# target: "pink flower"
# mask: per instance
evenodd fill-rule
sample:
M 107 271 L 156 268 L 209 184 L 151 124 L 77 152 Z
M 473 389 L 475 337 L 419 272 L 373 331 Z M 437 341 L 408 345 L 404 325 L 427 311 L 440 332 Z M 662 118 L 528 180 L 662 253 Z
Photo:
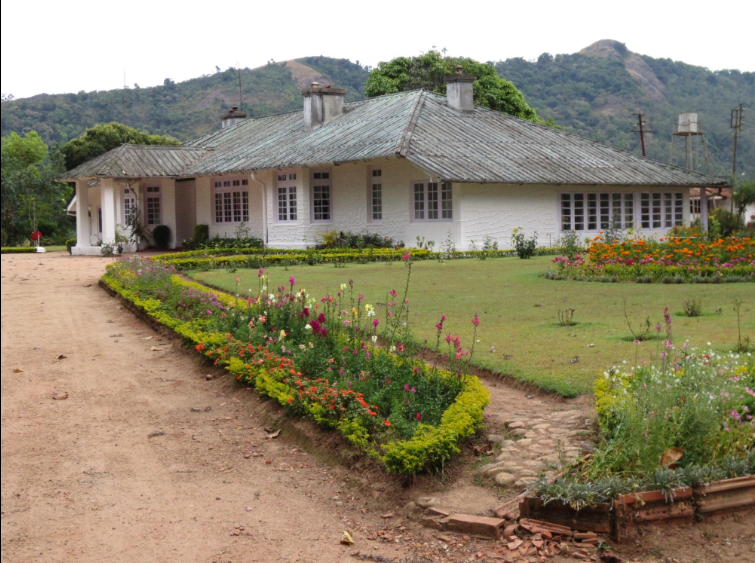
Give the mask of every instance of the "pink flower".
M 264 273 L 264 269 L 263 268 L 259 268 L 258 273 L 258 278 L 259 278 L 263 277 Z
M 402 260 L 405 262 L 409 261 L 411 259 L 411 255 L 409 252 L 405 252 L 402 257 Z
M 239 282 L 240 281 L 240 277 L 236 276 L 235 279 L 236 282 Z
M 372 326 L 375 328 L 377 328 L 379 324 L 379 321 L 376 317 L 372 322 Z
M 476 313 L 472 321 L 472 323 L 475 327 L 479 326 L 480 322 L 479 316 Z
M 417 421 L 421 420 L 421 414 L 419 413 L 416 414 L 416 419 Z

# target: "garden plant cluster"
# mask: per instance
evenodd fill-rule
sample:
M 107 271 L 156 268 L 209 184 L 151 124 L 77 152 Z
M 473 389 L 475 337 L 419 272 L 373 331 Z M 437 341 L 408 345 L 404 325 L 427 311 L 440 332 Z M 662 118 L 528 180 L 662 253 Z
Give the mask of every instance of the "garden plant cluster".
M 709 239 L 703 236 L 674 237 L 672 232 L 669 237 L 656 240 L 639 236 L 628 237 L 616 240 L 600 235 L 590 240 L 585 254 L 575 253 L 557 257 L 551 261 L 556 265 L 556 271 L 550 270 L 546 276 L 552 279 L 567 279 L 610 282 L 623 281 L 678 283 L 693 282 L 706 283 L 755 281 L 755 239 L 747 236 Z
M 699 485 L 717 480 L 755 474 L 755 359 L 752 354 L 718 353 L 712 350 L 677 348 L 672 342 L 670 317 L 666 319 L 667 338 L 658 347 L 655 363 L 641 363 L 627 370 L 626 365 L 608 370 L 596 380 L 594 388 L 600 429 L 598 446 L 588 460 L 553 482 L 540 481 L 536 492 L 547 502 L 557 500 L 578 508 L 593 502 L 606 502 L 621 494 L 647 490 L 660 490 L 672 501 L 674 488 Z M 636 342 L 637 347 L 651 344 Z
M 394 288 L 386 292 L 385 302 L 378 307 L 365 302 L 350 279 L 337 292 L 316 299 L 297 286 L 292 276 L 287 286 L 269 287 L 269 276 L 260 268 L 257 287 L 242 294 L 238 288 L 234 296 L 211 291 L 201 285 L 181 280 L 173 268 L 150 259 L 122 259 L 110 265 L 103 279 L 111 289 L 193 343 L 195 349 L 235 375 L 239 381 L 322 426 L 338 430 L 355 448 L 382 462 L 390 473 L 411 474 L 440 467 L 458 451 L 462 440 L 477 431 L 490 395 L 478 379 L 465 373 L 474 351 L 474 344 L 465 350 L 459 338 L 443 331 L 444 317 L 437 327 L 436 361 L 431 365 L 415 358 L 409 321 L 409 286 L 413 256 L 406 252 L 401 256 L 407 267 L 407 280 L 401 296 Z M 470 319 L 476 328 L 480 318 Z

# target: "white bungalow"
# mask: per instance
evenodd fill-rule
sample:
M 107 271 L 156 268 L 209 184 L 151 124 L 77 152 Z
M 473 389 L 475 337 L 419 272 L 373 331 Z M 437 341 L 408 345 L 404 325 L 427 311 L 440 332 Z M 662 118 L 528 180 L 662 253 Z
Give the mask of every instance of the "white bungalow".
M 473 76 L 458 74 L 447 77 L 448 97 L 418 89 L 344 104 L 345 90 L 316 85 L 303 91 L 303 111 L 251 119 L 233 112 L 223 117 L 223 128 L 179 147 L 123 145 L 70 171 L 62 179 L 76 182 L 76 197 L 71 210 L 76 213 L 78 240 L 74 254 L 98 254 L 97 242 L 114 242 L 117 232 L 125 236 L 129 215 L 138 207 L 140 220 L 148 230 L 161 223 L 171 228 L 171 248 L 180 247 L 198 224 L 208 224 L 210 236 L 235 236 L 240 226 L 273 248 L 306 248 L 319 243 L 319 234 L 330 230 L 378 233 L 413 245 L 417 237 L 436 241 L 436 249 L 450 234 L 460 250 L 491 236 L 505 249 L 515 228 L 538 232 L 540 245 L 554 244 L 564 231 L 572 230 L 589 237 L 613 224 L 659 235 L 690 220 L 690 188 L 726 186 L 726 181 L 633 155 L 568 133 L 474 105 L 472 99 Z M 701 214 L 706 217 L 706 200 L 701 198 Z

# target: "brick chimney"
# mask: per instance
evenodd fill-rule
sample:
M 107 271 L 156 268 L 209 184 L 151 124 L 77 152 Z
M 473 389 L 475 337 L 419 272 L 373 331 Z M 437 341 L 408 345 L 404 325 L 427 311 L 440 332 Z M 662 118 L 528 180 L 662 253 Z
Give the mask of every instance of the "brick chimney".
M 309 129 L 314 128 L 327 123 L 343 113 L 345 95 L 346 89 L 332 88 L 329 84 L 321 88 L 318 82 L 313 82 L 309 88 L 306 88 L 301 91 L 303 98 L 303 108 L 305 127 Z
M 473 83 L 476 79 L 476 76 L 469 74 L 462 74 L 462 65 L 456 65 L 454 74 L 445 76 L 445 80 L 447 89 L 447 100 L 448 106 L 458 111 L 472 111 L 474 108 L 473 95 Z
M 228 113 L 222 116 L 221 119 L 222 128 L 225 128 L 236 123 L 246 119 L 247 115 L 246 113 L 239 112 L 237 106 L 234 106 L 229 109 Z

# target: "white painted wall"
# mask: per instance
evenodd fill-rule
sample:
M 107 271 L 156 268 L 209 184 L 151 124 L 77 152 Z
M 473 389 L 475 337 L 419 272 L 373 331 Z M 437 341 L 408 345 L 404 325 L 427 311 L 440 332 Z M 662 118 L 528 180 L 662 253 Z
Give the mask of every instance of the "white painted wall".
M 277 170 L 261 172 L 256 176 L 267 185 L 267 202 L 269 246 L 281 248 L 306 248 L 320 243 L 320 234 L 330 230 L 377 233 L 403 242 L 409 246 L 415 245 L 417 235 L 436 242 L 436 250 L 451 231 L 457 242 L 460 236 L 459 199 L 454 197 L 454 221 L 412 222 L 411 180 L 428 179 L 429 175 L 405 159 L 385 159 L 380 161 L 353 163 L 327 167 L 332 175 L 332 190 L 333 220 L 326 223 L 320 222 L 312 223 L 311 216 L 310 170 L 301 168 L 291 169 L 297 176 L 297 206 L 298 220 L 294 222 L 279 222 L 277 211 Z M 382 171 L 383 220 L 379 222 L 368 222 L 369 169 L 379 167 Z
M 458 249 L 470 249 L 472 239 L 481 247 L 485 235 L 490 235 L 497 239 L 501 249 L 510 248 L 513 229 L 522 228 L 527 237 L 538 231 L 538 246 L 556 245 L 560 235 L 560 196 L 561 192 L 607 193 L 632 191 L 635 195 L 635 221 L 639 221 L 639 194 L 644 191 L 677 192 L 683 193 L 684 222 L 689 223 L 689 190 L 681 188 L 655 188 L 651 190 L 641 188 L 576 186 L 486 184 L 464 184 L 461 189 L 461 209 L 462 233 Z M 644 229 L 640 231 L 646 236 L 663 236 L 668 229 Z M 589 237 L 597 235 L 599 231 L 580 231 L 580 236 Z

